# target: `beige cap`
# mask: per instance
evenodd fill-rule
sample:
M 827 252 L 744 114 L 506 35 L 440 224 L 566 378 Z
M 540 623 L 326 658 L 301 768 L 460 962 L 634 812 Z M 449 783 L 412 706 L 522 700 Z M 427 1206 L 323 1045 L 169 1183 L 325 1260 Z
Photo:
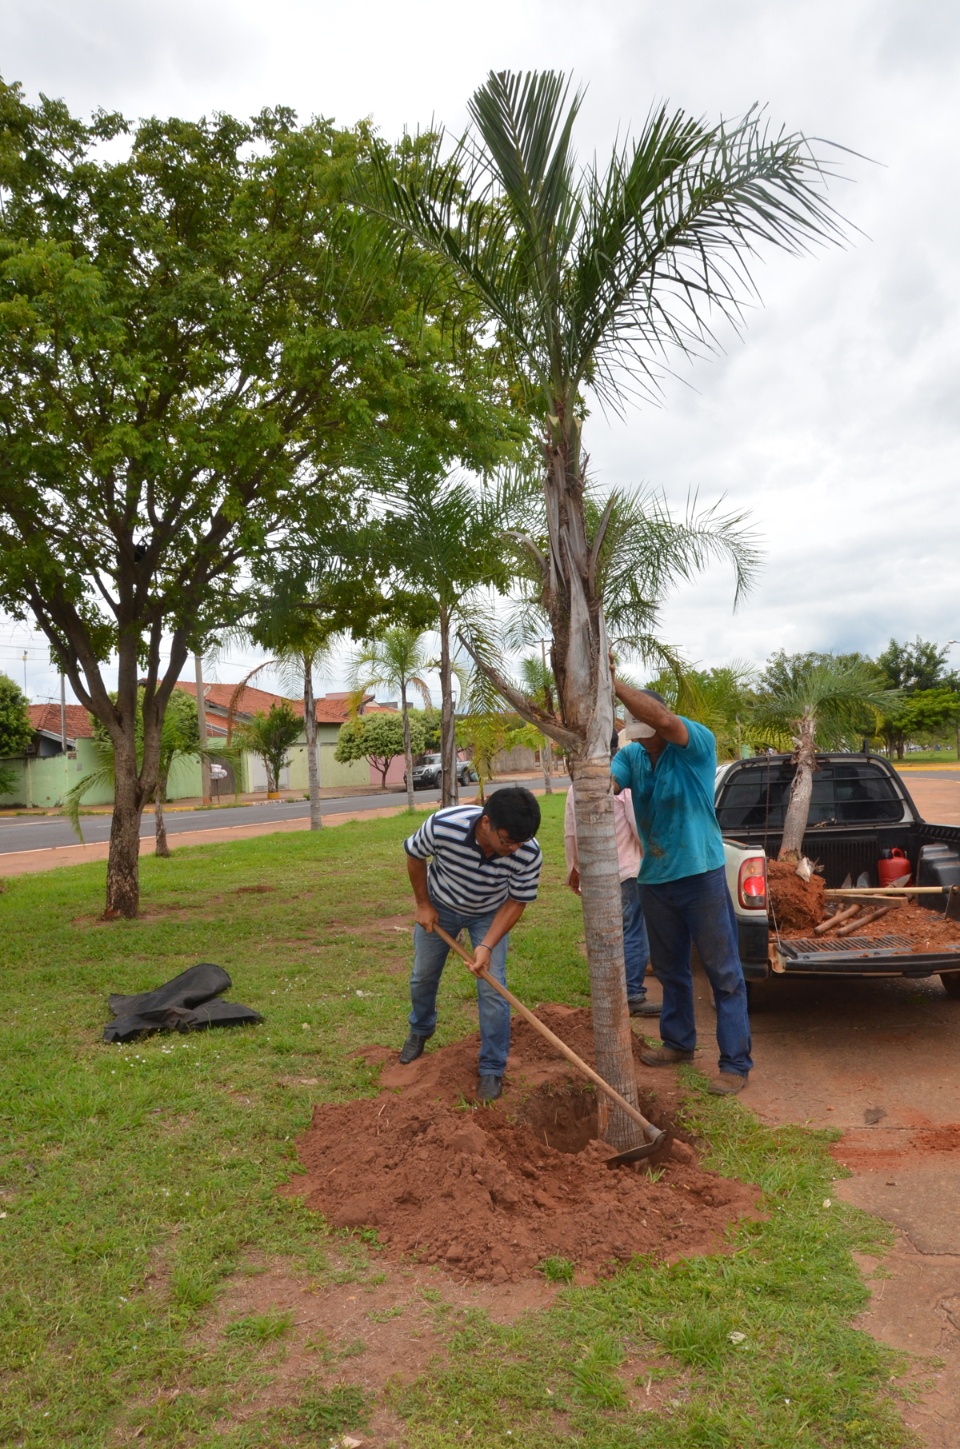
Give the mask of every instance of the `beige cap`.
M 656 734 L 656 730 L 651 726 L 635 718 L 630 712 L 626 713 L 624 730 L 622 732 L 624 738 L 628 741 L 633 741 L 650 738 Z

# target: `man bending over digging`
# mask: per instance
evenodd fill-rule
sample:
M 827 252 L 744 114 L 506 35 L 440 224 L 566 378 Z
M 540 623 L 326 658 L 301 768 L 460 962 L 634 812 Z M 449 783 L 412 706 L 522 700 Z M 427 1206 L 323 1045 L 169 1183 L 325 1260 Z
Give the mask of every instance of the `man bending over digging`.
M 520 919 L 527 904 L 536 899 L 542 858 L 535 836 L 541 817 L 536 797 L 523 787 L 506 787 L 493 792 L 484 806 L 459 806 L 438 810 L 404 843 L 408 872 L 416 901 L 409 1033 L 400 1053 L 401 1064 L 416 1061 L 437 1024 L 436 995 L 449 948 L 433 931 L 437 923 L 454 939 L 464 927 L 471 939 L 478 968 L 486 967 L 499 982 L 506 985 L 505 967 L 509 932 Z M 500 1097 L 510 1041 L 510 1006 L 485 981 L 477 980 L 480 1036 L 478 1099 L 490 1102 Z

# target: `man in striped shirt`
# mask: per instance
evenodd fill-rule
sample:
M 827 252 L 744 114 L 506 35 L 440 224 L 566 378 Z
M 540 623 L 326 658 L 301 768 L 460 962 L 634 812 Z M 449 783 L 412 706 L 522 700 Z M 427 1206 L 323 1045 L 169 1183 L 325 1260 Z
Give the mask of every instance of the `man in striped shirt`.
M 416 900 L 409 1033 L 399 1056 L 404 1065 L 418 1059 L 437 1024 L 436 995 L 449 947 L 433 931 L 437 923 L 454 938 L 466 927 L 479 969 L 484 967 L 504 985 L 509 930 L 519 921 L 527 904 L 536 900 L 542 857 L 535 835 L 540 823 L 540 809 L 535 797 L 523 787 L 506 787 L 493 793 L 484 806 L 458 806 L 437 811 L 404 843 L 408 872 Z M 510 1041 L 510 1006 L 483 980 L 477 982 L 481 1043 L 480 1047 L 478 1097 L 484 1102 L 500 1097 Z

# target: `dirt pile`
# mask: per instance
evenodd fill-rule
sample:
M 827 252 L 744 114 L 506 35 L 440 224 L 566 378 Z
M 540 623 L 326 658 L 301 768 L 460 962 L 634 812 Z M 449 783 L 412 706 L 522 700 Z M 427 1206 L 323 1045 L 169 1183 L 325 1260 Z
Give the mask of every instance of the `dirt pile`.
M 824 919 L 824 879 L 815 873 L 807 882 L 797 875 L 795 862 L 769 860 L 766 868 L 768 897 L 777 926 L 781 932 L 796 932 L 802 935 L 808 933 Z
M 848 942 L 858 940 L 875 941 L 887 936 L 895 936 L 910 942 L 902 948 L 918 954 L 942 953 L 945 948 L 960 946 L 960 921 L 944 918 L 941 910 L 931 910 L 907 901 L 876 919 L 858 927 L 846 938 Z M 810 935 L 810 927 L 781 928 L 780 934 L 788 939 L 805 938 Z M 834 902 L 840 909 L 855 902 Z M 871 899 L 862 903 L 867 910 L 875 903 Z M 847 924 L 856 925 L 855 917 Z M 831 940 L 832 932 L 826 939 Z
M 515 1022 L 503 1098 L 491 1108 L 473 1107 L 467 1099 L 476 1082 L 477 1036 L 428 1053 L 411 1067 L 399 1067 L 394 1053 L 375 1047 L 363 1055 L 385 1062 L 379 1098 L 316 1107 L 312 1126 L 297 1143 L 305 1173 L 287 1187 L 339 1227 L 373 1227 L 390 1255 L 437 1264 L 463 1277 L 500 1283 L 528 1276 L 546 1258 L 564 1258 L 577 1265 L 580 1281 L 600 1276 L 637 1254 L 667 1259 L 720 1250 L 728 1223 L 756 1211 L 757 1189 L 703 1170 L 682 1130 L 659 1177 L 632 1168 L 606 1169 L 611 1148 L 597 1141 L 597 1098 L 524 1022 Z M 674 1126 L 678 1107 L 673 1074 L 644 1068 L 636 1057 L 643 1111 L 660 1126 Z M 544 1005 L 537 1014 L 587 1060 L 593 1061 L 590 1012 Z

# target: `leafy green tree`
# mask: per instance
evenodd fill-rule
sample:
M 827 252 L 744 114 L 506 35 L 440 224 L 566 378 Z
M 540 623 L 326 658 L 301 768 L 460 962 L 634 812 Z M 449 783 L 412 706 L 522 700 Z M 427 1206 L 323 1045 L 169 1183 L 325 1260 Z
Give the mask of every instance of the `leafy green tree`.
M 34 731 L 28 715 L 28 700 L 14 680 L 0 673 L 0 761 L 25 753 L 32 746 Z M 0 794 L 9 793 L 15 784 L 16 774 L 8 767 L 0 763 Z
M 836 748 L 858 734 L 872 734 L 895 695 L 872 664 L 863 660 L 850 661 L 821 655 L 812 664 L 801 656 L 795 661 L 782 654 L 775 656 L 774 666 L 763 675 L 752 708 L 753 724 L 771 743 L 782 749 L 793 748 L 796 770 L 785 818 L 779 858 L 799 858 L 809 815 L 813 776 L 816 769 L 816 748 Z
M 28 105 L 19 86 L 0 85 L 0 603 L 16 617 L 33 616 L 78 698 L 111 734 L 116 782 L 107 883 L 107 915 L 136 915 L 140 815 L 156 788 L 164 710 L 186 661 L 245 613 L 243 579 L 250 560 L 284 551 L 298 531 L 315 537 L 358 512 L 358 457 L 369 455 L 371 435 L 427 436 L 437 456 L 463 457 L 477 406 L 452 360 L 455 339 L 423 305 L 449 311 L 438 264 L 419 252 L 398 261 L 382 243 L 379 227 L 344 200 L 347 184 L 370 147 L 366 128 L 351 132 L 321 120 L 299 128 L 289 110 L 264 111 L 247 124 L 223 114 L 199 122 L 150 119 L 134 125 L 105 112 L 84 123 L 57 100 Z M 143 676 L 143 749 L 136 748 L 137 686 Z M 118 695 L 111 701 L 102 666 L 116 658 Z
M 905 692 L 891 705 L 884 710 L 878 731 L 885 741 L 888 751 L 895 752 L 898 759 L 903 759 L 907 742 L 919 740 L 931 741 L 942 737 L 948 729 L 955 731 L 960 723 L 960 694 L 946 686 Z
M 424 747 L 423 727 L 415 716 L 408 714 L 406 720 L 400 714 L 389 711 L 378 711 L 371 714 L 358 715 L 344 723 L 339 730 L 335 756 L 339 762 L 348 763 L 364 758 L 381 774 L 381 788 L 386 791 L 388 771 L 393 760 L 399 755 L 406 755 L 408 801 L 412 795 L 412 772 L 411 753 L 420 754 Z
M 289 764 L 289 747 L 298 740 L 303 728 L 303 723 L 286 700 L 271 705 L 269 712 L 258 711 L 238 728 L 233 737 L 236 749 L 257 755 L 266 767 L 268 793 L 278 792 L 280 772 Z
M 549 717 L 500 676 L 496 685 L 513 707 L 568 751 L 578 809 L 578 833 L 584 858 L 583 901 L 599 1071 L 632 1103 L 636 1098 L 620 936 L 609 924 L 609 900 L 617 895 L 618 875 L 609 787 L 609 753 L 614 704 L 597 564 L 608 519 L 590 532 L 584 506 L 586 458 L 582 439 L 589 394 L 619 411 L 631 394 L 655 390 L 660 360 L 672 347 L 693 354 L 705 344 L 715 317 L 738 319 L 741 299 L 750 288 L 748 261 L 764 242 L 795 252 L 838 232 L 834 214 L 822 195 L 826 167 L 803 136 L 771 132 L 755 109 L 733 125 L 707 126 L 681 113 L 653 110 L 638 140 L 617 146 L 605 168 L 578 164 L 571 139 L 581 99 L 559 74 L 491 74 L 468 102 L 473 131 L 451 149 L 441 143 L 399 172 L 385 155 L 370 204 L 417 244 L 447 261 L 467 292 L 484 304 L 498 341 L 516 368 L 527 412 L 537 420 L 550 545 L 541 562 L 541 591 L 553 638 L 551 656 L 563 722 Z M 618 1144 L 634 1140 L 630 1119 L 612 1112 L 609 1139 Z
M 946 663 L 950 645 L 940 646 L 930 641 L 922 640 L 918 634 L 913 643 L 899 643 L 892 638 L 887 647 L 877 658 L 876 663 L 883 671 L 892 687 L 909 693 L 932 690 L 944 685 L 956 689 L 958 684 L 947 672 Z
M 413 755 L 422 751 L 423 743 L 415 744 L 408 691 L 412 689 L 418 694 L 426 707 L 430 708 L 431 696 L 424 675 L 431 667 L 424 637 L 415 629 L 397 625 L 387 629 L 364 645 L 353 659 L 350 668 L 350 680 L 354 709 L 359 707 L 365 695 L 379 688 L 398 691 L 401 707 L 399 719 L 403 741 L 398 752 L 405 755 L 408 810 L 414 809 L 413 773 Z M 391 757 L 384 766 L 376 765 L 381 771 L 384 790 Z M 375 754 L 379 760 L 385 758 L 381 750 L 372 751 L 362 750 L 361 754 Z M 377 714 L 363 717 L 375 720 Z

